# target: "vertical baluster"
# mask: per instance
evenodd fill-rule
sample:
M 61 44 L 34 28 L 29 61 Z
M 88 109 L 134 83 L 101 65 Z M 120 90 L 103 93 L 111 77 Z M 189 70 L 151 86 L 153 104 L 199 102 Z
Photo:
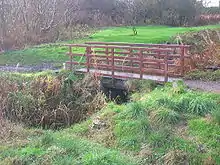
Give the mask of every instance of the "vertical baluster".
M 185 57 L 185 47 L 183 46 L 181 46 L 181 53 L 180 60 L 181 70 L 181 74 L 180 72 L 181 76 L 184 76 L 185 69 L 184 68 L 185 63 L 184 59 L 185 61 L 184 55 Z
M 69 68 L 72 72 L 73 68 L 73 57 L 72 50 L 72 46 L 69 46 L 69 50 L 70 60 L 70 68 Z
M 114 48 L 111 49 L 111 54 L 112 66 L 111 65 L 112 69 L 111 67 L 112 73 L 112 78 L 114 78 L 115 71 L 115 67 L 114 64 L 115 66 L 114 53 Z
M 86 62 L 87 68 L 87 72 L 90 72 L 90 63 L 91 61 L 90 60 L 92 51 L 91 47 L 87 47 L 86 50 Z
M 108 68 L 109 70 L 109 56 L 108 58 L 109 54 L 109 48 L 107 46 L 106 49 L 105 53 L 107 57 L 107 62 Z
M 140 79 L 143 79 L 143 50 L 141 49 L 139 53 L 139 64 L 140 66 L 139 65 L 140 69 Z
M 157 59 L 161 59 L 161 47 L 159 45 L 157 55 Z M 158 69 L 161 69 L 161 63 L 160 62 L 156 63 L 158 64 Z
M 168 58 L 169 52 L 167 52 L 164 59 L 165 68 L 164 69 L 165 78 L 164 81 L 167 82 L 168 82 L 168 69 L 169 71 L 168 67 L 169 63 L 168 65 Z
M 131 48 L 129 48 L 129 57 L 133 57 L 133 49 Z M 132 59 L 131 62 L 131 66 L 133 70 L 134 65 L 134 63 Z M 134 73 L 133 71 L 131 72 Z

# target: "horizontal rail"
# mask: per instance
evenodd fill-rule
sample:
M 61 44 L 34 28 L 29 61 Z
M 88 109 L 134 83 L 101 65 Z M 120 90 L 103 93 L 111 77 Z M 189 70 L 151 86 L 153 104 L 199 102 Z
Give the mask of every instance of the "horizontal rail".
M 137 50 L 148 51 L 163 52 L 172 52 L 172 49 L 168 48 L 152 48 L 138 47 L 122 46 L 116 46 L 100 45 L 95 45 L 79 44 L 66 44 L 65 46 L 71 47 L 71 48 L 75 47 L 86 48 L 88 47 L 93 48 L 103 48 L 107 49 L 105 48 L 114 49 L 128 49 L 132 48 L 132 50 Z
M 112 46 L 116 45 L 114 46 L 118 45 L 129 46 L 146 47 L 158 47 L 169 48 L 167 47 L 172 48 L 179 48 L 181 47 L 188 48 L 192 47 L 190 45 L 186 45 L 172 44 L 151 44 L 137 43 L 133 44 L 135 43 L 118 42 L 87 42 L 84 44 L 95 45 L 114 45 Z
M 148 56 L 159 57 L 163 58 L 163 57 L 167 56 L 167 54 L 163 54 L 149 53 L 150 54 L 143 53 L 143 56 Z M 107 56 L 104 54 L 90 54 L 89 56 L 101 57 L 110 58 L 111 58 L 111 56 Z M 179 58 L 182 56 L 179 54 L 168 54 L 168 58 Z M 75 53 L 67 53 L 68 56 L 86 56 L 86 54 L 82 54 L 78 53 L 79 54 Z M 192 56 L 188 55 L 184 55 L 184 58 L 189 58 Z M 127 54 L 127 53 L 124 52 L 124 53 L 113 52 L 116 54 Z M 131 58 L 128 56 L 120 56 L 123 58 Z M 140 55 L 137 53 L 133 53 L 135 54 L 131 54 L 134 55 Z M 100 53 L 104 53 L 104 51 L 100 51 Z M 119 56 L 114 56 L 117 57 L 121 57 Z M 93 52 L 96 53 L 96 52 L 97 51 Z M 128 54 L 129 55 L 129 52 Z
M 105 58 L 105 59 L 110 61 L 113 57 L 115 61 L 116 60 L 131 60 L 136 61 L 134 60 L 140 61 L 140 58 L 138 57 L 120 56 L 113 56 L 115 57 L 102 55 L 90 54 L 86 54 L 88 55 L 82 54 L 77 54 L 75 55 L 78 56 L 83 56 L 90 57 L 92 60 L 92 58 L 96 58 L 97 60 Z M 147 58 L 146 57 L 142 60 L 144 61 L 159 62 L 164 62 L 164 60 L 163 59 L 159 59 Z M 173 62 L 173 60 L 168 60 L 168 62 Z M 75 54 L 71 54 L 74 56 Z

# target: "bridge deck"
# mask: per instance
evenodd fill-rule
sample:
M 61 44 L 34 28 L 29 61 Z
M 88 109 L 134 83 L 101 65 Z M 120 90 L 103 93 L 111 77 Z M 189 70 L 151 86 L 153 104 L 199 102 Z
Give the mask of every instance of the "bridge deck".
M 114 75 L 117 77 L 122 77 L 124 79 L 138 79 L 140 78 L 140 74 L 132 73 L 119 72 L 115 71 Z M 143 77 L 143 79 L 148 80 L 152 80 L 160 82 L 164 82 L 164 76 L 152 75 L 148 75 L 144 74 Z M 89 73 L 95 73 L 103 75 L 111 75 L 112 73 L 111 71 L 101 70 L 94 69 L 90 69 Z M 178 78 L 168 77 L 168 82 L 172 82 L 177 81 L 182 79 Z M 85 68 L 80 68 L 82 69 L 77 69 L 76 72 L 85 73 L 87 73 L 87 69 Z M 105 76 L 108 77 L 112 77 L 110 76 Z M 129 78 L 126 78 L 127 77 Z

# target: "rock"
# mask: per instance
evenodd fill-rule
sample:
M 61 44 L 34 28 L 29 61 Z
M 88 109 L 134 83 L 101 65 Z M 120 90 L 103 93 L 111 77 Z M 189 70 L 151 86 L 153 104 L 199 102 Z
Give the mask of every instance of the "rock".
M 91 127 L 93 128 L 91 129 L 98 129 L 99 130 L 106 127 L 107 125 L 107 123 L 105 121 L 101 120 L 101 118 L 99 116 L 94 119 Z
M 198 152 L 202 153 L 206 153 L 206 149 L 204 145 L 203 144 L 199 144 L 197 148 Z

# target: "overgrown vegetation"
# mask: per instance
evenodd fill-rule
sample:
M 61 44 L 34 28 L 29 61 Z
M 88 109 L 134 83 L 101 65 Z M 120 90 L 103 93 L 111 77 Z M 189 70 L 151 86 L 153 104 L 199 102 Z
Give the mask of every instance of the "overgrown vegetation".
M 186 74 L 185 79 L 196 80 L 211 81 L 219 81 L 220 79 L 220 72 L 219 70 L 215 71 L 202 71 L 196 70 L 198 71 L 189 72 L 191 73 Z
M 99 85 L 92 76 L 87 76 L 83 79 L 75 76 L 71 73 L 65 73 L 65 72 L 58 75 L 52 73 L 46 74 L 41 74 L 28 78 L 26 74 L 21 75 L 17 74 L 1 74 L 0 77 L 1 83 L 0 85 L 2 98 L 3 100 L 1 104 L 3 116 L 9 120 L 15 122 L 21 122 L 28 126 L 40 126 L 44 128 L 57 128 L 67 126 L 85 119 L 85 117 L 99 109 L 105 104 L 105 99 L 102 94 L 99 90 Z
M 178 43 L 191 45 L 189 52 L 190 56 L 190 59 L 186 59 L 186 66 L 189 71 L 191 71 L 195 69 L 203 70 L 212 69 L 218 69 L 220 65 L 220 56 L 219 52 L 220 48 L 220 29 L 218 28 L 216 29 L 209 29 L 203 30 L 196 32 L 189 32 L 179 35 L 174 38 L 174 42 L 178 42 Z M 207 73 L 208 77 L 211 77 L 208 75 Z
M 35 130 L 22 138 L 31 140 L 16 145 L 14 138 L 11 145 L 5 144 L 1 144 L 0 151 L 1 153 L 0 164 L 26 163 L 27 164 L 98 164 L 102 165 L 113 164 L 165 164 L 169 165 L 192 164 L 220 164 L 220 152 L 219 139 L 220 135 L 219 124 L 219 106 L 220 95 L 216 94 L 196 92 L 186 88 L 182 82 L 178 82 L 174 84 L 168 84 L 165 86 L 156 86 L 150 82 L 149 85 L 144 86 L 145 89 L 133 94 L 131 102 L 126 104 L 118 105 L 113 103 L 109 103 L 100 111 L 94 114 L 87 120 L 81 123 L 74 125 L 69 128 L 55 132 L 39 130 Z M 145 87 L 149 87 L 148 91 Z M 143 84 L 148 82 L 141 82 Z

